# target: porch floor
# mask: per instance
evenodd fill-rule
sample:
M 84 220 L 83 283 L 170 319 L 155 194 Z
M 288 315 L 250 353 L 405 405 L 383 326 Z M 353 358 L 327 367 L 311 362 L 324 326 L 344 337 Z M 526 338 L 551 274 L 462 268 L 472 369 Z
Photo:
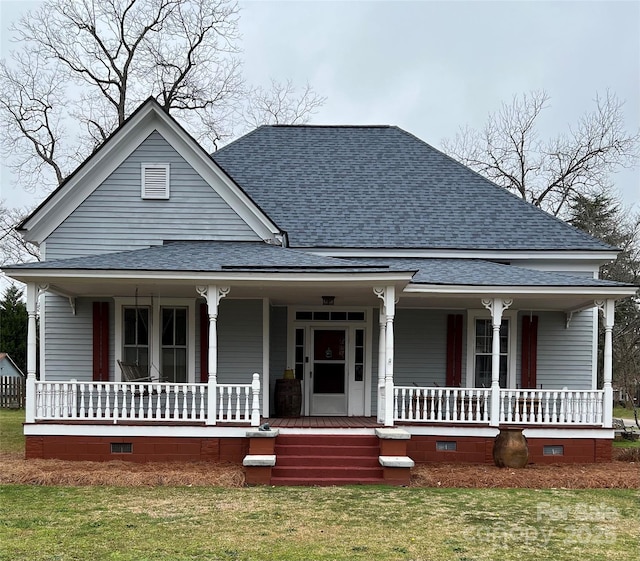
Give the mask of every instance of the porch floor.
M 305 416 L 301 417 L 293 417 L 289 418 L 273 417 L 266 419 L 262 419 L 262 423 L 267 423 L 274 428 L 373 428 L 382 427 L 383 425 L 377 422 L 376 417 L 356 417 L 324 416 L 320 417 L 312 416 Z

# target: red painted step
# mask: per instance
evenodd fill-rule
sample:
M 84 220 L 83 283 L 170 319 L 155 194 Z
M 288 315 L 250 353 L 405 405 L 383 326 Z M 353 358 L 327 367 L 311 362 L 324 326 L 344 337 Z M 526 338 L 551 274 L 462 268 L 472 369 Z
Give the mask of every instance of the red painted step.
M 384 484 L 383 470 L 379 464 L 379 444 L 377 436 L 305 435 L 279 435 L 275 443 L 276 465 L 272 470 L 271 485 L 335 485 L 358 484 Z

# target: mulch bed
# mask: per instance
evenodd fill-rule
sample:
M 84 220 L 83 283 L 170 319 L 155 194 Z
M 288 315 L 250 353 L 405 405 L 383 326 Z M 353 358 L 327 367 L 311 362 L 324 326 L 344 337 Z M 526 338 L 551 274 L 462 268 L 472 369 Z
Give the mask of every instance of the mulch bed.
M 243 467 L 234 464 L 220 463 L 131 463 L 118 461 L 94 462 L 31 459 L 27 461 L 19 454 L 2 454 L 0 458 L 0 484 L 62 485 L 67 486 L 111 485 L 122 486 L 205 486 L 242 487 L 245 481 Z M 640 489 L 640 462 L 616 461 L 610 463 L 586 464 L 530 465 L 523 469 L 498 468 L 491 465 L 465 464 L 431 464 L 418 466 L 412 470 L 411 487 L 501 488 L 554 488 L 577 489 L 602 488 Z

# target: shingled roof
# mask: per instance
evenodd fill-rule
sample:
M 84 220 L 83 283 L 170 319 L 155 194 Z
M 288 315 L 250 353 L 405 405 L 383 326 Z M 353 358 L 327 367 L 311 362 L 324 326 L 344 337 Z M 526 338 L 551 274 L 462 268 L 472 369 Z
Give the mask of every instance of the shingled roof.
M 214 153 L 212 157 L 278 225 L 288 233 L 291 247 L 398 248 L 511 250 L 569 250 L 600 251 L 612 248 L 553 217 L 489 181 L 404 130 L 389 126 L 263 126 Z
M 13 265 L 10 272 L 20 277 L 20 271 L 137 271 L 226 272 L 249 272 L 342 273 L 393 273 L 406 274 L 407 280 L 412 277 L 411 284 L 488 286 L 571 287 L 620 287 L 629 286 L 622 283 L 554 272 L 540 271 L 475 259 L 403 258 L 337 258 L 315 255 L 300 249 L 289 249 L 258 242 L 209 241 L 176 241 L 153 247 L 121 252 Z

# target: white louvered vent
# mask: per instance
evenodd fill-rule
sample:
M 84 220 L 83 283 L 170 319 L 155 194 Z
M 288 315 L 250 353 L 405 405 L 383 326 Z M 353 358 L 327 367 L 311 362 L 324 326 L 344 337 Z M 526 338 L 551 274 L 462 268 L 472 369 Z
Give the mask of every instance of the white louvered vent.
M 169 174 L 170 168 L 169 164 L 142 164 L 142 190 L 141 195 L 143 199 L 169 199 Z

